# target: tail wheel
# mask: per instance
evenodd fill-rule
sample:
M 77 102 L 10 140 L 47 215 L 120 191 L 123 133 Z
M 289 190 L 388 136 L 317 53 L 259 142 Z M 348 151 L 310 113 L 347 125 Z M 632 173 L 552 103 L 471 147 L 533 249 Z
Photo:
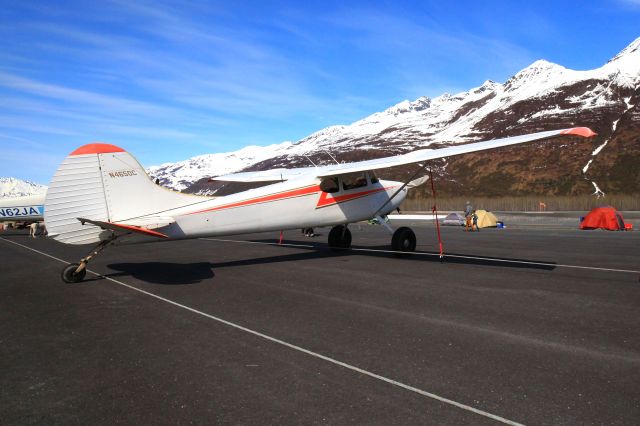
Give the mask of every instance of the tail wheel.
M 397 229 L 394 233 L 392 237 L 392 250 L 399 252 L 414 252 L 417 244 L 417 240 L 414 232 L 410 228 L 406 227 L 402 227 Z
M 81 282 L 84 278 L 86 274 L 86 268 L 83 268 L 80 272 L 76 272 L 77 268 L 81 265 L 78 263 L 74 263 L 68 265 L 62 270 L 61 277 L 64 282 L 69 283 L 76 283 Z
M 331 229 L 328 238 L 328 242 L 329 246 L 333 249 L 345 249 L 351 247 L 352 237 L 350 230 L 344 225 L 337 225 Z

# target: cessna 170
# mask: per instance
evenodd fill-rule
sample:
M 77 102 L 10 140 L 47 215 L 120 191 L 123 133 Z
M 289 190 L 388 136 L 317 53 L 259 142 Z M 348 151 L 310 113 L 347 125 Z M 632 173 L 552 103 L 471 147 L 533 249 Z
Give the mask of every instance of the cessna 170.
M 328 239 L 329 246 L 338 249 L 350 247 L 352 237 L 347 224 L 367 219 L 380 218 L 397 208 L 405 198 L 409 189 L 427 181 L 426 177 L 414 179 L 426 166 L 429 160 L 568 135 L 590 137 L 596 134 L 588 128 L 576 127 L 435 149 L 423 149 L 400 155 L 364 161 L 313 167 L 238 173 L 214 178 L 221 181 L 272 183 L 265 186 L 222 197 L 205 197 L 178 193 L 156 185 L 133 156 L 117 146 L 101 143 L 85 145 L 72 152 L 59 167 L 51 181 L 45 201 L 44 219 L 50 236 L 65 244 L 98 244 L 89 255 L 63 269 L 61 278 L 66 282 L 79 282 L 84 278 L 88 261 L 108 245 L 116 243 L 170 240 L 327 226 L 332 226 Z M 376 178 L 375 170 L 414 163 L 419 165 L 415 174 L 406 182 L 389 181 Z M 402 227 L 393 232 L 392 249 L 401 252 L 413 252 L 416 246 L 416 236 L 410 228 Z

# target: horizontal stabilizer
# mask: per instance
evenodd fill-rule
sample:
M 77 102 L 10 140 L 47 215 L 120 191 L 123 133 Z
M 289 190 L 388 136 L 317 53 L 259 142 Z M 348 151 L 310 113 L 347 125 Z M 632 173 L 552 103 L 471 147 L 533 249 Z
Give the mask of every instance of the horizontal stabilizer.
M 168 236 L 159 232 L 140 226 L 122 223 L 117 223 L 93 220 L 88 219 L 84 218 L 77 218 L 83 224 L 88 223 L 99 227 L 103 229 L 108 229 L 120 234 L 132 232 L 140 233 L 140 234 L 162 238 L 168 238 Z
M 122 224 L 149 229 L 155 229 L 164 227 L 176 222 L 173 217 L 165 216 L 145 216 L 143 217 L 137 218 L 124 221 L 118 221 L 117 224 Z

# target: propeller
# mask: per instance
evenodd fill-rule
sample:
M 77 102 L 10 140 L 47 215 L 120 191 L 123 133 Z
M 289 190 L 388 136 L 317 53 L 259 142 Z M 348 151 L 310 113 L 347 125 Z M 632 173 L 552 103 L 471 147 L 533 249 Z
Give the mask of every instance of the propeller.
M 417 187 L 424 184 L 425 183 L 429 180 L 429 176 L 425 174 L 425 176 L 415 179 L 409 182 L 408 182 L 406 186 L 410 189 Z

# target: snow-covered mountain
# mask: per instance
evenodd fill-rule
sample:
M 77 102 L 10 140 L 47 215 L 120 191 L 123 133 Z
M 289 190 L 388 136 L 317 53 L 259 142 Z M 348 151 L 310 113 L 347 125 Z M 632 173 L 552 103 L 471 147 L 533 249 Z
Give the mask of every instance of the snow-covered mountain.
M 8 177 L 0 177 L 0 198 L 7 197 L 13 197 L 44 194 L 47 190 L 47 186 L 28 181 L 21 180 L 16 178 Z
M 486 192 L 487 184 L 498 194 L 531 193 L 580 193 L 586 191 L 640 192 L 640 174 L 630 169 L 640 169 L 640 37 L 602 66 L 594 70 L 577 71 L 543 60 L 538 60 L 503 83 L 487 81 L 480 86 L 458 94 L 444 94 L 433 99 L 422 97 L 414 101 L 405 101 L 348 125 L 330 126 L 294 143 L 287 142 L 266 147 L 247 147 L 233 153 L 204 155 L 180 162 L 150 168 L 150 172 L 168 186 L 184 191 L 203 178 L 239 171 L 310 165 L 308 157 L 316 163 L 333 161 L 327 152 L 344 162 L 389 155 L 426 147 L 438 147 L 524 133 L 578 125 L 591 127 L 600 135 L 594 140 L 569 139 L 562 150 L 544 148 L 546 144 L 535 144 L 540 148 L 502 149 L 499 157 L 495 151 L 451 158 L 438 164 L 437 173 L 458 193 L 475 193 L 479 190 Z
M 198 180 L 207 177 L 217 176 L 238 171 L 248 166 L 286 153 L 293 145 L 290 141 L 264 147 L 256 146 L 248 146 L 236 151 L 228 153 L 208 154 L 197 156 L 190 159 L 174 163 L 169 163 L 148 167 L 147 172 L 154 177 L 160 179 L 161 184 L 177 190 L 184 190 Z

